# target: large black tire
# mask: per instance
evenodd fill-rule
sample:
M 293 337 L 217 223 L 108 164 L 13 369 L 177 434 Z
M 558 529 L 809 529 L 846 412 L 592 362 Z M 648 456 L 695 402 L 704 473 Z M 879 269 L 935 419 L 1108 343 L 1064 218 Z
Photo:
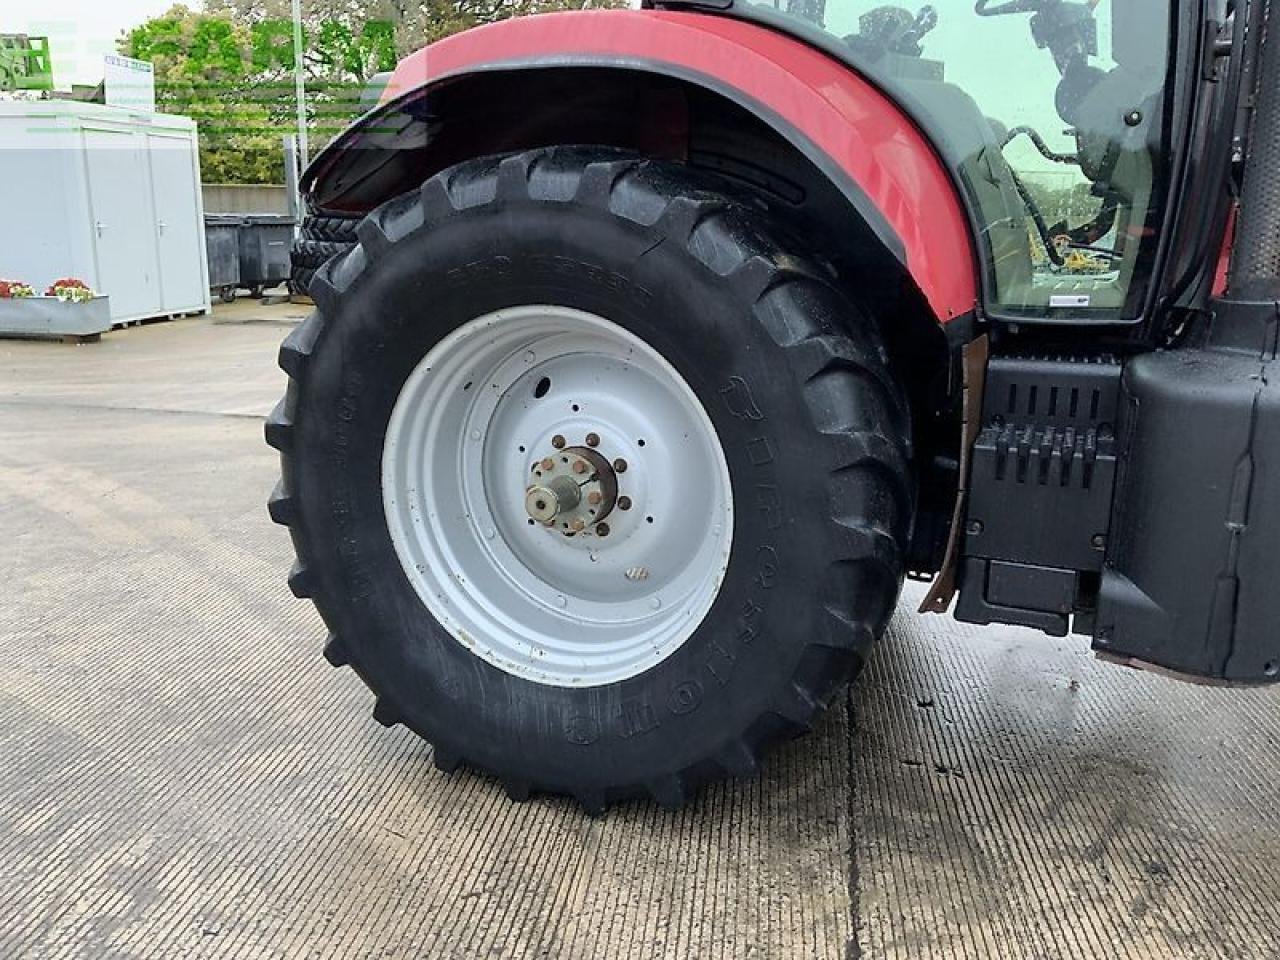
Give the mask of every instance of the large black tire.
M 289 527 L 298 558 L 288 582 L 296 596 L 312 598 L 331 631 L 325 654 L 334 665 L 351 665 L 376 694 L 375 720 L 406 725 L 433 744 L 436 766 L 451 771 L 462 762 L 501 778 L 514 798 L 541 791 L 573 795 L 590 812 L 620 798 L 646 794 L 673 807 L 708 779 L 751 775 L 769 744 L 808 729 L 884 628 L 900 589 L 913 500 L 908 464 L 909 422 L 874 321 L 841 291 L 826 272 L 778 238 L 761 209 L 729 198 L 726 185 L 681 165 L 594 147 L 561 147 L 462 163 L 368 216 L 353 252 L 320 268 L 311 287 L 318 309 L 280 348 L 289 391 L 266 423 L 266 440 L 282 454 L 282 477 L 269 503 L 271 517 Z M 729 566 L 713 606 L 694 634 L 660 664 L 616 684 L 560 688 L 519 678 L 475 656 L 433 618 L 410 584 L 391 544 L 380 488 L 384 431 L 401 386 L 424 354 L 458 325 L 494 310 L 523 303 L 553 303 L 593 312 L 641 336 L 670 362 L 699 396 L 722 442 L 738 507 Z

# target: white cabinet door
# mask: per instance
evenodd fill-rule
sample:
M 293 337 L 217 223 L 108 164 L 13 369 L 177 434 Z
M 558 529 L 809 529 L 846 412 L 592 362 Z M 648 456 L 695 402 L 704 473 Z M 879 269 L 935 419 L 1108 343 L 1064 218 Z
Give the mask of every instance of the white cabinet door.
M 113 320 L 160 314 L 161 303 L 153 209 L 144 139 L 131 132 L 86 127 L 84 131 L 86 164 L 90 197 L 90 228 L 93 233 L 100 291 L 110 296 Z
M 162 301 L 166 313 L 202 307 L 207 297 L 200 211 L 192 141 L 186 138 L 149 134 L 147 139 L 151 162 L 152 190 L 159 260 Z

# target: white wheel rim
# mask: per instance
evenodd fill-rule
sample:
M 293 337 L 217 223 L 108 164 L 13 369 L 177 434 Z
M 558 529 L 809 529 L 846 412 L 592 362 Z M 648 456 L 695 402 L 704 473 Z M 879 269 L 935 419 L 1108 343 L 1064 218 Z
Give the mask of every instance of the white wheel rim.
M 404 383 L 388 424 L 382 463 L 383 502 L 391 540 L 410 582 L 432 615 L 464 646 L 494 666 L 525 679 L 554 686 L 581 687 L 612 683 L 637 675 L 666 659 L 696 630 L 713 604 L 728 565 L 733 529 L 733 503 L 728 468 L 717 434 L 701 402 L 676 370 L 644 341 L 607 319 L 570 308 L 536 305 L 501 310 L 469 321 L 432 348 Z M 552 528 L 533 520 L 531 485 L 553 484 L 566 495 Z M 616 503 L 605 515 L 589 516 L 607 505 L 608 476 L 616 479 Z M 590 520 L 581 531 L 566 536 L 564 524 Z M 570 472 L 577 458 L 588 466 L 584 475 Z M 547 457 L 557 461 L 544 476 L 540 471 Z M 588 504 L 590 492 L 607 498 L 600 504 Z M 569 512 L 570 495 L 582 498 Z

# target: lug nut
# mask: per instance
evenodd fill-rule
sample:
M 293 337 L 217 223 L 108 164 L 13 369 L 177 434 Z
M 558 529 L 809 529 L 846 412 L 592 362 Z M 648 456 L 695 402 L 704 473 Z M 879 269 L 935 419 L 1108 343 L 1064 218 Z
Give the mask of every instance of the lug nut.
M 602 493 L 599 491 L 593 491 L 588 494 L 587 500 L 589 504 L 593 506 L 597 505 L 602 501 L 603 497 Z
M 575 474 L 582 474 L 588 471 L 588 464 L 584 461 L 580 460 L 576 460 L 573 464 L 572 469 Z
M 618 473 L 624 473 L 627 469 L 627 462 L 621 458 L 617 458 L 613 464 L 614 470 Z
M 588 434 L 586 437 L 586 442 L 588 446 L 595 447 L 599 445 L 600 441 L 599 435 L 593 432 Z
M 629 510 L 633 504 L 629 497 L 624 495 L 618 498 L 617 505 L 621 510 Z
M 541 470 L 548 471 L 554 468 L 554 460 L 550 458 L 544 458 L 540 464 Z
M 552 438 L 551 444 L 557 449 L 562 449 L 566 444 L 565 438 L 561 435 L 557 435 Z
M 578 518 L 573 520 L 571 526 L 575 532 L 581 532 L 585 527 L 585 520 Z

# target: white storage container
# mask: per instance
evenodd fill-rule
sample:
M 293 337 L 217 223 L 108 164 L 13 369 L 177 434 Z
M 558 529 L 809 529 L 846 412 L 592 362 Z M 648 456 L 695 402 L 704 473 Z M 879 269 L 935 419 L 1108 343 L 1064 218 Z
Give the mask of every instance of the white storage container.
M 112 323 L 210 310 L 196 126 L 189 118 L 67 101 L 0 102 L 0 279 L 23 280 L 41 291 L 59 277 L 76 277 L 110 299 Z

